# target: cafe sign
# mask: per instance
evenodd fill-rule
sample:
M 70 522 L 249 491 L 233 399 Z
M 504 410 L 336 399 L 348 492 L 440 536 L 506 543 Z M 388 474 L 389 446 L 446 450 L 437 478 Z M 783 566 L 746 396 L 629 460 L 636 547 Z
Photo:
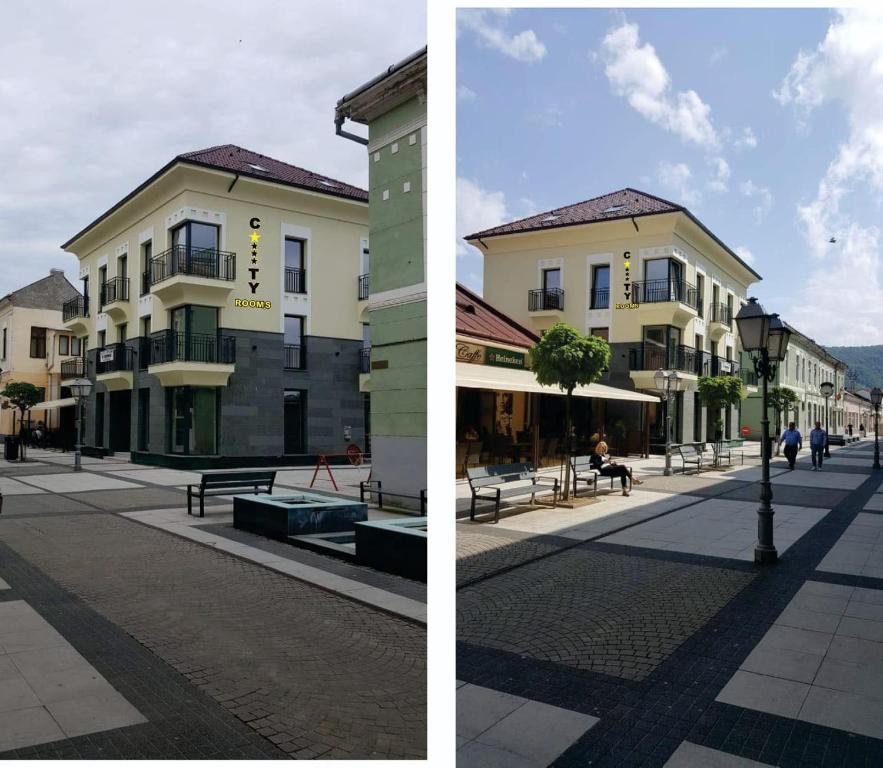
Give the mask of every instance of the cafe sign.
M 459 341 L 456 344 L 456 361 L 475 364 L 484 364 L 484 360 L 485 348 L 482 346 Z
M 523 369 L 525 366 L 525 354 L 520 352 L 515 352 L 491 347 L 487 347 L 485 351 L 487 364 L 502 367 Z

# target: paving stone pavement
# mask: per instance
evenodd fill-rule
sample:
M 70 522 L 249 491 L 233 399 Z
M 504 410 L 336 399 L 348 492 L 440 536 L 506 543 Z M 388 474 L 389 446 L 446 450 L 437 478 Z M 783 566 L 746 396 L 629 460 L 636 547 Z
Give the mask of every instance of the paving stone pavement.
M 260 734 L 260 743 L 278 747 L 278 753 L 300 758 L 419 758 L 425 756 L 426 716 L 425 631 L 417 626 L 244 561 L 112 515 L 98 514 L 2 518 L 0 522 L 0 546 L 4 545 L 150 651 L 253 734 Z M 126 691 L 95 660 L 89 659 L 152 723 L 151 708 Z M 229 748 L 231 756 L 256 755 L 253 740 Z M 181 707 L 182 732 L 190 717 Z M 162 757 L 184 756 L 173 750 Z M 121 746 L 115 754 L 128 756 Z
M 872 692 L 873 711 L 856 712 L 854 722 L 833 704 L 873 685 L 866 671 L 883 671 L 883 610 L 856 604 L 834 619 L 802 601 L 806 589 L 836 591 L 835 585 L 862 590 L 883 591 L 883 573 L 817 570 L 832 548 L 840 563 L 868 515 L 883 515 L 872 495 L 883 488 L 880 473 L 871 473 L 872 446 L 868 442 L 831 451 L 843 461 L 818 474 L 803 471 L 775 484 L 773 504 L 808 506 L 818 521 L 783 553 L 776 567 L 762 567 L 725 557 L 589 541 L 569 547 L 548 548 L 550 537 L 540 537 L 548 549 L 528 557 L 530 541 L 520 541 L 510 561 L 501 563 L 506 547 L 491 548 L 492 561 L 482 574 L 481 548 L 457 547 L 469 555 L 472 578 L 458 589 L 458 612 L 467 619 L 458 625 L 458 679 L 469 684 L 595 717 L 599 721 L 552 763 L 557 768 L 595 766 L 882 766 L 883 739 L 874 737 L 877 694 Z M 850 669 L 850 680 L 833 679 L 834 662 L 819 664 L 830 676 L 813 680 L 812 688 L 831 688 L 806 703 L 802 719 L 782 698 L 781 713 L 763 711 L 749 696 L 739 705 L 716 699 L 742 668 L 766 676 L 767 691 L 776 690 L 775 680 L 806 675 L 809 651 L 779 640 L 798 622 L 835 621 L 848 623 L 834 634 L 847 634 L 838 642 L 866 667 Z M 722 572 L 748 579 L 740 588 L 722 589 L 717 604 L 683 617 L 683 634 L 659 659 L 647 654 L 637 667 L 596 664 L 605 616 L 627 625 L 644 650 L 650 637 L 662 637 L 654 600 L 641 601 L 647 594 L 663 602 L 679 585 L 667 568 L 684 568 L 693 592 L 703 598 Z M 732 471 L 717 489 L 704 478 L 695 495 L 723 498 L 758 498 L 757 467 Z M 618 660 L 635 661 L 635 646 L 621 645 Z M 653 490 L 665 492 L 665 479 L 652 478 Z M 873 541 L 863 547 L 873 552 Z

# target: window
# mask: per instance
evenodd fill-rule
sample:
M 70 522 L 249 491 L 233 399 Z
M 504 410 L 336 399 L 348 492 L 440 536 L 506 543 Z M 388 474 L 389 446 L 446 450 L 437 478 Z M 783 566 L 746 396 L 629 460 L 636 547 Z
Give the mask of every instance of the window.
M 177 359 L 198 362 L 218 362 L 217 348 L 218 336 L 217 318 L 218 314 L 217 308 L 198 305 L 185 305 L 170 311 L 170 328 L 175 334 L 173 342 Z
M 7 329 L 3 327 L 2 332 L 2 355 L 2 359 L 5 359 L 7 355 Z
M 597 328 L 591 328 L 590 335 L 599 337 L 604 339 L 605 341 L 609 341 L 609 328 L 605 327 L 601 327 Z
M 151 330 L 151 316 L 149 315 L 141 318 L 141 336 L 146 338 L 150 336 Z
M 141 289 L 141 296 L 146 295 L 149 291 L 150 282 L 149 278 L 150 272 L 150 264 L 152 257 L 152 240 L 148 240 L 141 244 L 141 262 L 142 266 Z
M 559 267 L 554 269 L 544 269 L 542 274 L 543 284 L 542 286 L 544 291 L 556 291 L 561 289 L 561 271 Z
M 284 368 L 291 370 L 304 369 L 304 345 L 303 341 L 304 331 L 304 317 L 285 314 L 284 321 Z
M 58 351 L 59 355 L 66 356 L 70 355 L 70 337 L 61 334 L 58 338 Z
M 32 327 L 30 341 L 30 358 L 46 358 L 46 328 Z
M 285 291 L 291 293 L 306 293 L 306 283 L 304 258 L 305 244 L 303 240 L 287 237 L 284 244 L 285 270 Z
M 593 271 L 591 305 L 591 309 L 604 309 L 609 308 L 610 282 L 610 267 L 606 265 L 604 266 L 594 266 Z
M 122 255 L 117 260 L 117 276 L 121 278 L 128 278 L 127 267 L 127 255 Z
M 104 348 L 106 344 L 106 331 L 98 331 L 98 348 Z
M 683 265 L 679 261 L 672 259 L 654 259 L 645 262 L 644 269 L 645 283 L 643 287 L 643 295 L 637 294 L 636 300 L 647 302 L 657 302 L 683 300 L 681 284 L 683 271 Z
M 212 278 L 232 279 L 232 275 L 227 273 L 228 265 L 219 258 L 220 226 L 189 221 L 179 226 L 172 231 L 173 254 L 172 273 L 183 273 Z
M 82 343 L 80 338 L 76 337 L 71 337 L 70 344 L 70 354 L 73 356 L 80 356 L 82 353 Z
M 210 455 L 216 453 L 217 435 L 217 392 L 215 388 L 199 387 L 176 387 L 168 389 L 167 400 L 167 412 L 169 427 L 170 452 L 192 455 Z
M 697 273 L 696 281 L 697 289 L 697 302 L 698 318 L 704 318 L 704 281 L 705 279 L 703 275 Z
M 107 267 L 105 266 L 99 269 L 99 310 L 106 302 L 106 289 L 105 284 L 107 280 Z
M 120 344 L 125 341 L 127 337 L 127 323 L 122 323 L 117 326 L 117 340 Z

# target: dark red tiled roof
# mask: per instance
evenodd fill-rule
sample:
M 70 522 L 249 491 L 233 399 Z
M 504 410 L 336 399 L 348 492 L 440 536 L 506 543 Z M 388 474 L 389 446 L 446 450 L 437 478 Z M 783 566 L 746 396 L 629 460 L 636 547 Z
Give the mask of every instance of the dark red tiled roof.
M 316 191 L 324 194 L 358 200 L 368 201 L 368 192 L 354 186 L 231 144 L 225 144 L 179 155 L 176 158 L 186 162 L 234 172 L 253 178 L 265 179 L 269 181 Z
M 458 283 L 456 287 L 456 332 L 465 336 L 470 336 L 490 341 L 531 348 L 539 339 L 537 336 L 489 304 L 464 286 Z
M 467 236 L 466 240 L 492 236 L 568 226 L 587 223 L 684 210 L 682 206 L 631 188 L 627 188 L 584 201 L 548 211 L 495 227 Z
M 468 241 L 501 235 L 531 232 L 570 226 L 674 212 L 683 212 L 738 262 L 760 280 L 760 275 L 715 235 L 685 207 L 659 197 L 631 188 L 626 188 L 614 192 L 481 231 L 464 237 Z

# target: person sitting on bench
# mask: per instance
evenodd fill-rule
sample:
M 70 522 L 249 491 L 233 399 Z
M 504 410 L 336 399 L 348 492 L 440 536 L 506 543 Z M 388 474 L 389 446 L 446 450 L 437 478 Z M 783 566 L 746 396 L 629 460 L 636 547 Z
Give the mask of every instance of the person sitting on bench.
M 597 445 L 590 461 L 591 468 L 599 472 L 601 475 L 611 477 L 620 477 L 622 488 L 622 496 L 629 496 L 629 491 L 627 479 L 632 479 L 633 482 L 640 484 L 640 480 L 632 478 L 632 474 L 630 469 L 611 460 L 608 454 L 608 446 L 605 441 L 601 441 Z

